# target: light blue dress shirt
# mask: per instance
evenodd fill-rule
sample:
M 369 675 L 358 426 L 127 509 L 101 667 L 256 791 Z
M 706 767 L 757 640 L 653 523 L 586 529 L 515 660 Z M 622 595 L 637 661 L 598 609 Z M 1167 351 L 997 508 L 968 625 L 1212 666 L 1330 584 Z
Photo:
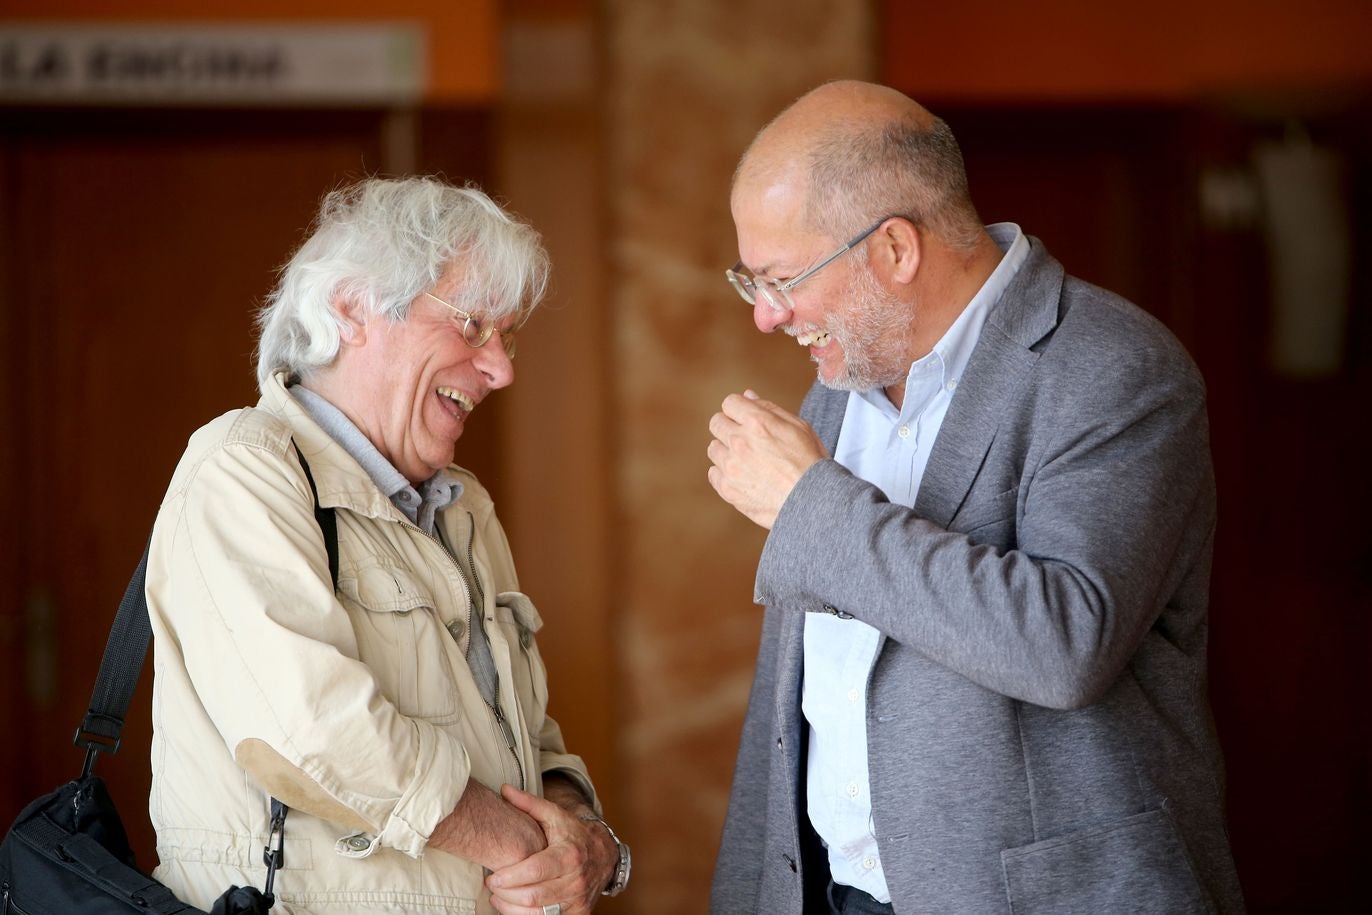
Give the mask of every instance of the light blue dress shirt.
M 809 725 L 807 768 L 807 808 L 811 822 L 826 846 L 833 881 L 860 889 L 881 902 L 891 901 L 874 833 L 867 750 L 866 689 L 881 637 L 878 630 L 856 619 L 813 613 L 805 619 L 802 710 Z M 1005 254 L 999 265 L 930 353 L 910 365 L 903 404 L 899 412 L 880 388 L 850 394 L 834 458 L 860 478 L 877 486 L 891 503 L 913 507 L 933 445 L 988 315 L 1027 256 L 1029 246 L 1019 226 L 1002 222 L 986 229 Z

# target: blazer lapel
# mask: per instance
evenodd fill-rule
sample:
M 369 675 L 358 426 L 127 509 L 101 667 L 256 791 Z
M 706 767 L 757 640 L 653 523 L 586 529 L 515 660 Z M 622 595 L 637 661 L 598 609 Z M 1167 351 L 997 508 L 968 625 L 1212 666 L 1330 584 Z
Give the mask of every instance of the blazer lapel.
M 831 390 L 816 382 L 810 390 L 801 405 L 799 413 L 800 417 L 810 423 L 831 457 L 835 452 L 849 396 L 847 392 Z
M 922 517 L 946 528 L 955 516 L 983 464 L 1004 413 L 1020 386 L 1028 382 L 1029 372 L 1039 356 L 1030 348 L 1054 329 L 1056 320 L 1064 273 L 1060 265 L 1050 257 L 1037 239 L 1030 238 L 1030 254 L 986 321 L 963 378 L 936 439 L 920 487 L 914 510 Z
M 918 515 L 944 528 L 948 527 L 968 493 L 994 438 L 1005 405 L 1037 358 L 1035 354 L 994 333 L 988 325 L 984 330 L 936 439 L 921 482 L 915 506 Z

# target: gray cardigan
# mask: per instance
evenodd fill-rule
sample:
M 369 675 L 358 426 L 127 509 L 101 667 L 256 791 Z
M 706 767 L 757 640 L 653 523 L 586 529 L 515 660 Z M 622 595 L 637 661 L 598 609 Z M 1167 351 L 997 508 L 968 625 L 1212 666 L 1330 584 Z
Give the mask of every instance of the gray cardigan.
M 827 882 L 827 866 L 804 812 L 805 729 L 799 703 L 804 612 L 844 611 L 880 630 L 882 639 L 868 687 L 867 726 L 874 827 L 895 912 L 1237 912 L 1243 906 L 1222 820 L 1222 764 L 1205 697 L 1207 603 L 1215 505 L 1202 380 L 1184 350 L 1162 325 L 1120 297 L 1067 276 L 1035 238 L 1028 259 L 991 313 L 939 434 L 913 510 L 889 503 L 879 490 L 828 459 L 808 470 L 784 505 L 762 551 L 754 598 L 768 608 L 713 887 L 712 910 L 720 915 L 802 912 L 803 881 Z M 800 410 L 833 452 L 848 395 L 814 387 Z

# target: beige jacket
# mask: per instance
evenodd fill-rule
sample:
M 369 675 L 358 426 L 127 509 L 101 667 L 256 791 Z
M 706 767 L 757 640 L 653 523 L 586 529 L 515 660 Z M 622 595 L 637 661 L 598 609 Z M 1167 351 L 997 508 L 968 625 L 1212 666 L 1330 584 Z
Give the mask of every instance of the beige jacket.
M 566 754 L 559 728 L 546 714 L 547 676 L 532 635 L 542 626 L 537 610 L 518 587 L 509 547 L 485 489 L 466 471 L 452 467 L 465 492 L 438 517 L 442 536 L 462 562 L 476 567 L 507 730 L 483 702 L 464 659 L 470 625 L 465 575 L 443 545 L 408 521 L 347 454 L 294 402 L 278 378 L 255 408 L 232 411 L 195 432 L 178 466 L 154 527 L 146 591 L 154 639 L 154 730 L 150 808 L 161 863 L 154 874 L 186 901 L 206 909 L 230 884 L 262 886 L 271 794 L 291 806 L 285 829 L 284 867 L 275 878 L 279 913 L 492 913 L 479 865 L 424 846 L 437 823 L 453 809 L 469 776 L 494 789 L 507 782 L 540 793 L 542 772 L 562 770 L 593 792 L 580 758 Z M 335 594 L 309 486 L 292 442 L 307 458 L 323 506 L 336 508 L 341 570 Z

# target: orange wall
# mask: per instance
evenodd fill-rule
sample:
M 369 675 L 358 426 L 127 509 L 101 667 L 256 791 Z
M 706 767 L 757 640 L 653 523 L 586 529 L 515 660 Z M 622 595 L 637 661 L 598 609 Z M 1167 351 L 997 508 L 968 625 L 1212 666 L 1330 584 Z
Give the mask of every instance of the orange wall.
M 1272 88 L 1323 88 L 1372 82 L 1372 55 L 1367 53 L 1369 6 L 1366 0 L 1165 0 L 1124 8 L 1094 0 L 1047 0 L 989 6 L 910 0 L 882 0 L 880 37 L 886 81 L 918 97 L 941 99 L 1177 100 L 1208 94 Z M 429 27 L 430 102 L 489 102 L 499 89 L 499 33 L 502 0 L 282 0 L 231 0 L 211 10 L 179 0 L 143 0 L 127 5 L 98 0 L 0 0 L 0 18 L 17 19 L 175 22 L 406 19 L 423 21 Z M 581 3 L 521 0 L 511 6 L 534 11 L 584 7 Z
M 0 0 L 0 21 L 62 21 L 188 23 L 231 23 L 311 21 L 402 20 L 424 22 L 428 32 L 429 88 L 424 100 L 431 103 L 485 103 L 494 101 L 499 87 L 499 0 L 367 0 L 231 0 L 211 6 L 187 3 L 183 0 L 139 0 L 135 3 L 118 4 L 99 0 Z
M 1214 94 L 1234 94 L 1275 89 L 1317 90 L 1372 83 L 1372 55 L 1367 52 L 1372 33 L 1372 6 L 1365 0 L 1161 0 L 1143 4 L 1118 5 L 1097 0 L 1046 0 L 1037 3 L 965 4 L 884 0 L 880 34 L 884 80 L 918 98 L 1076 101 L 1179 100 Z

